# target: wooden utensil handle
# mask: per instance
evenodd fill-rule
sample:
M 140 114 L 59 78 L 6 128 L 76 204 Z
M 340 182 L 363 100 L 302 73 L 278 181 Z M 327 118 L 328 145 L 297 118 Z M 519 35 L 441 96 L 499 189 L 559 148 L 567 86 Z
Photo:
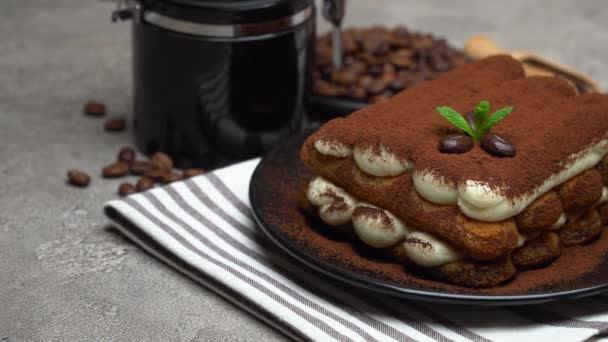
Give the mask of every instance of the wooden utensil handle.
M 479 34 L 470 38 L 465 45 L 465 53 L 471 57 L 475 59 L 479 59 L 487 57 L 496 54 L 505 53 L 505 51 L 501 50 L 494 42 L 484 35 Z

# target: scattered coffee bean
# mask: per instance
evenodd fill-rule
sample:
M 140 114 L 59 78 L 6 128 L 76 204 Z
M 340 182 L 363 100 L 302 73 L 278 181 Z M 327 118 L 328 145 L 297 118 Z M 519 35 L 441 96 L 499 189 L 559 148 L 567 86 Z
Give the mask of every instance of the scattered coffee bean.
M 119 151 L 117 159 L 118 161 L 123 162 L 130 164 L 134 162 L 136 157 L 136 153 L 134 149 L 130 147 L 124 147 L 119 150 Z
M 332 40 L 329 34 L 321 35 L 317 41 L 317 51 L 315 57 L 315 68 L 313 72 L 313 92 L 320 96 L 345 98 L 361 102 L 376 102 L 426 80 L 433 79 L 437 74 L 445 72 L 468 62 L 464 54 L 450 46 L 444 39 L 438 39 L 430 35 L 410 31 L 403 27 L 398 27 L 392 30 L 378 27 L 364 29 L 347 29 L 342 32 L 342 40 L 344 56 L 342 69 L 334 70 L 332 64 Z
M 117 132 L 124 131 L 126 127 L 126 119 L 122 117 L 118 117 L 116 118 L 112 118 L 107 120 L 104 125 L 105 130 L 109 132 Z
M 161 182 L 164 176 L 164 175 L 167 171 L 159 169 L 151 169 L 151 170 L 145 173 L 144 176 L 153 180 L 156 182 Z
M 129 171 L 129 166 L 127 163 L 121 162 L 117 162 L 106 166 L 102 169 L 102 176 L 105 178 L 116 178 L 126 176 Z
M 154 181 L 152 178 L 144 176 L 137 181 L 136 186 L 137 191 L 145 191 L 150 189 L 154 187 Z
M 203 174 L 204 174 L 204 170 L 196 168 L 188 168 L 190 169 L 185 169 L 182 174 L 183 178 L 188 178 Z
M 90 100 L 85 103 L 83 110 L 86 115 L 94 117 L 101 117 L 105 115 L 106 113 L 106 106 L 103 104 L 99 102 L 92 100 Z
M 86 173 L 82 171 L 76 169 L 72 169 L 67 172 L 68 182 L 73 185 L 79 187 L 86 187 L 89 185 L 90 181 L 90 176 Z
M 441 138 L 439 142 L 438 147 L 439 151 L 443 153 L 454 154 L 460 154 L 465 153 L 469 151 L 474 147 L 474 143 L 472 138 L 467 135 L 461 134 L 450 134 Z
M 174 167 L 173 162 L 171 158 L 165 153 L 161 152 L 157 152 L 150 157 L 150 161 L 152 164 L 154 168 L 166 171 L 170 171 Z
M 123 197 L 136 193 L 137 191 L 135 187 L 135 186 L 130 183 L 121 183 L 118 189 L 118 194 L 122 197 Z
M 153 169 L 153 165 L 150 162 L 146 161 L 142 161 L 134 160 L 130 165 L 130 170 L 131 174 L 136 175 L 142 175 Z
M 172 172 L 170 171 L 168 172 L 164 172 L 161 176 L 161 177 L 160 181 L 164 184 L 168 184 L 173 182 L 178 181 L 182 179 L 182 174 L 176 172 Z
M 513 157 L 516 153 L 516 148 L 508 139 L 503 136 L 496 134 L 491 133 L 487 133 L 481 138 L 480 143 L 481 147 L 487 152 L 497 157 Z

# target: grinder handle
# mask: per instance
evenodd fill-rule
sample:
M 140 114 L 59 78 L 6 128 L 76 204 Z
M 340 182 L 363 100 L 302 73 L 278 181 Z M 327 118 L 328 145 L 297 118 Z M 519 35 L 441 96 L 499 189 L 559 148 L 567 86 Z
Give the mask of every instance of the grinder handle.
M 494 42 L 484 35 L 479 34 L 472 37 L 466 42 L 464 50 L 466 54 L 474 59 L 479 59 L 487 57 L 496 54 L 507 53 L 499 48 Z

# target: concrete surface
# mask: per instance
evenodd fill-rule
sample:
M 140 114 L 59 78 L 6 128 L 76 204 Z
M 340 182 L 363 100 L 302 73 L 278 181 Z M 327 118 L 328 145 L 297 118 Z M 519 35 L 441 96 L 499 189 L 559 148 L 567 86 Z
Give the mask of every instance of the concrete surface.
M 103 164 L 114 159 L 117 148 L 131 142 L 130 133 L 110 134 L 102 132 L 102 121 L 83 117 L 81 110 L 82 102 L 91 97 L 106 102 L 112 115 L 129 115 L 131 98 L 129 32 L 127 24 L 110 25 L 109 14 L 114 5 L 90 0 L 1 0 L 0 8 L 0 341 L 273 341 L 285 339 L 279 333 L 147 255 L 117 234 L 107 223 L 100 209 L 103 202 L 114 197 L 118 181 L 103 181 L 95 176 L 91 188 L 83 190 L 64 185 L 65 170 L 76 166 L 96 175 Z M 608 86 L 608 4 L 604 1 L 487 1 L 349 0 L 347 25 L 392 24 L 405 23 L 414 28 L 437 32 L 457 44 L 476 32 L 487 32 L 503 46 L 532 50 L 580 68 L 596 77 L 604 87 Z

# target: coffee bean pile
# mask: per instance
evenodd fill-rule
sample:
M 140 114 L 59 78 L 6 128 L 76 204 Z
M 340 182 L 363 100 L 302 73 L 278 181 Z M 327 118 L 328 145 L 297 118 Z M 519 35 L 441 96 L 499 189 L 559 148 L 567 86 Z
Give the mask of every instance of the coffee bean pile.
M 342 32 L 342 43 L 344 59 L 342 69 L 335 70 L 332 64 L 332 41 L 329 33 L 318 38 L 316 47 L 315 66 L 313 73 L 313 93 L 320 96 L 344 98 L 361 102 L 373 103 L 387 99 L 396 93 L 423 81 L 433 79 L 436 75 L 468 62 L 462 52 L 453 48 L 443 39 L 438 39 L 431 35 L 410 31 L 402 25 L 392 30 L 381 27 L 376 27 L 365 29 L 348 29 Z
M 155 153 L 149 160 L 137 160 L 137 153 L 132 147 L 123 147 L 118 151 L 116 160 L 102 168 L 101 172 L 101 176 L 108 179 L 121 178 L 130 175 L 141 177 L 134 184 L 127 182 L 121 183 L 117 191 L 120 196 L 126 196 L 135 193 L 148 190 L 154 187 L 158 184 L 168 184 L 180 180 L 196 176 L 204 173 L 204 169 L 192 168 L 181 170 L 176 169 L 172 160 L 167 154 L 160 152 Z M 82 187 L 87 187 L 91 181 L 90 175 L 83 171 L 76 169 L 72 169 L 67 172 L 67 182 L 73 186 Z M 100 117 L 106 115 L 106 107 L 101 103 L 94 101 L 88 101 L 84 107 L 84 113 L 89 116 Z M 126 125 L 124 118 L 114 118 L 105 123 L 106 131 L 114 131 L 123 130 Z M 123 126 L 118 130 L 115 125 Z

